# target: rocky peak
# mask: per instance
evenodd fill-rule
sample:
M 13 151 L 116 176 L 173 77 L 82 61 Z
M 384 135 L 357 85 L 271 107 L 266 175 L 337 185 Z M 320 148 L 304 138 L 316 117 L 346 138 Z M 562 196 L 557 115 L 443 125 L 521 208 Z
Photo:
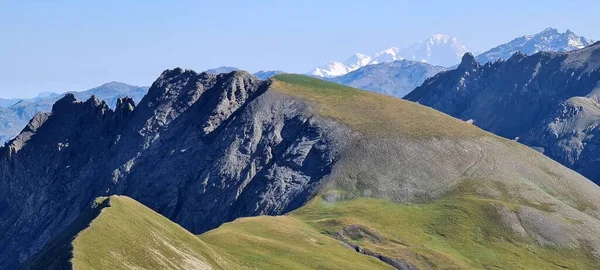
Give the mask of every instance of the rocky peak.
M 468 52 L 464 54 L 458 67 L 459 69 L 466 70 L 476 69 L 480 67 L 480 65 L 478 61 L 475 58 L 472 53 Z
M 52 107 L 52 112 L 55 113 L 67 112 L 71 111 L 74 107 L 74 106 L 78 101 L 76 97 L 71 93 L 68 93 L 63 97 L 57 101 L 56 101 Z
M 95 116 L 100 117 L 104 117 L 110 110 L 110 109 L 106 102 L 97 98 L 94 94 L 88 100 L 83 103 L 83 107 L 90 113 Z
M 116 107 L 115 111 L 123 111 L 132 112 L 135 108 L 135 103 L 133 99 L 129 97 L 119 97 L 117 100 Z
M 556 28 L 548 27 L 539 33 L 538 35 L 543 36 L 549 36 L 558 35 L 560 34 L 558 30 Z

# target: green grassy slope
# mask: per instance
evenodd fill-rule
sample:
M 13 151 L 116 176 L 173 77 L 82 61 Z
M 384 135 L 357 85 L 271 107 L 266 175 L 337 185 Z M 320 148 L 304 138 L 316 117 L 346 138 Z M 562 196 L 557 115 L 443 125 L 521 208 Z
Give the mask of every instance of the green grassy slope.
M 307 100 L 317 105 L 321 115 L 335 119 L 349 126 L 354 129 L 362 132 L 394 137 L 424 137 L 465 138 L 483 136 L 489 136 L 490 134 L 472 125 L 455 119 L 447 115 L 411 102 L 402 101 L 392 97 L 345 86 L 301 75 L 287 74 L 281 74 L 273 77 L 272 90 L 293 95 Z
M 517 233 L 503 223 L 502 218 L 495 209 L 506 207 L 509 212 L 511 208 L 520 206 L 499 200 L 486 200 L 471 196 L 465 196 L 456 194 L 432 202 L 412 205 L 398 204 L 376 199 L 362 198 L 334 203 L 329 203 L 319 198 L 290 215 L 305 221 L 319 231 L 326 234 L 332 234 L 350 226 L 358 225 L 382 236 L 386 240 L 376 241 L 362 237 L 350 238 L 359 246 L 371 249 L 391 257 L 402 258 L 421 269 L 463 268 L 508 269 L 593 269 L 598 262 L 589 256 L 587 250 L 553 248 L 540 246 L 530 236 Z
M 299 75 L 276 75 L 269 91 L 308 100 L 322 116 L 334 119 L 363 134 L 343 153 L 317 196 L 307 204 L 285 216 L 241 218 L 196 237 L 133 200 L 123 197 L 110 197 L 110 202 L 73 241 L 73 264 L 78 269 L 179 268 L 197 268 L 210 266 L 216 269 L 390 269 L 389 265 L 371 256 L 360 254 L 342 243 L 351 244 L 388 258 L 395 258 L 422 269 L 597 269 L 600 257 L 591 254 L 600 252 L 599 188 L 580 176 L 532 150 L 420 105 Z
M 496 209 L 504 208 L 512 212 L 521 205 L 499 200 L 487 200 L 464 194 L 454 194 L 430 203 L 408 205 L 370 198 L 359 198 L 331 203 L 320 196 L 301 208 L 284 217 L 256 217 L 239 219 L 199 236 L 204 241 L 240 264 L 261 269 L 378 269 L 371 262 L 360 257 L 339 256 L 345 253 L 338 240 L 340 230 L 344 233 L 346 241 L 388 257 L 401 259 L 420 269 L 595 269 L 599 261 L 589 255 L 589 250 L 557 248 L 541 246 L 527 234 L 522 235 L 512 230 L 501 221 L 502 217 L 497 214 Z M 352 233 L 352 228 L 362 228 L 357 232 Z
M 223 260 L 209 247 L 193 235 L 181 227 L 132 199 L 120 196 L 113 196 L 108 198 L 110 207 L 104 208 L 99 216 L 91 222 L 90 226 L 78 234 L 73 243 L 73 255 L 72 262 L 75 269 L 212 269 L 229 269 L 227 262 Z
M 347 178 L 358 179 L 356 188 L 338 190 L 345 185 L 328 185 L 314 200 L 280 220 L 303 228 L 307 225 L 324 236 L 340 239 L 389 257 L 402 259 L 422 269 L 596 269 L 600 262 L 597 252 L 598 212 L 598 187 L 578 175 L 530 149 L 517 143 L 500 138 L 461 121 L 420 105 L 299 75 L 278 75 L 273 78 L 272 90 L 304 99 L 315 105 L 321 115 L 335 119 L 364 134 L 369 141 L 385 138 L 399 139 L 417 150 L 414 157 L 384 168 L 400 167 L 398 174 L 420 174 L 412 165 L 423 165 L 413 160 L 426 159 L 427 166 L 456 179 L 428 179 L 426 174 L 412 182 L 395 182 L 394 175 L 384 175 L 387 181 L 364 179 L 373 176 L 381 177 L 378 167 L 373 167 L 370 172 L 344 173 L 354 170 L 371 157 L 369 151 L 359 151 L 355 156 L 354 166 L 342 166 L 349 155 L 345 155 L 338 163 L 339 172 L 331 175 L 329 182 L 345 182 Z M 293 246 L 296 242 L 295 238 L 271 231 L 278 228 L 273 218 L 259 217 L 230 223 L 199 237 L 208 243 L 226 249 L 231 244 L 227 239 L 239 237 L 246 239 L 247 245 L 228 249 L 228 253 L 249 265 L 261 262 L 267 265 L 276 252 L 272 253 L 272 240 L 280 246 Z M 419 184 L 427 181 L 447 187 L 440 196 L 410 203 L 401 203 L 404 190 L 413 190 L 431 186 Z M 399 192 L 373 192 L 380 183 L 386 184 L 379 189 L 395 189 Z M 453 170 L 453 166 L 463 166 L 458 175 L 445 172 Z M 447 152 L 431 155 L 430 149 L 440 149 Z M 386 156 L 378 163 L 388 163 L 394 156 Z M 401 152 L 412 149 L 390 144 Z M 248 256 L 247 246 L 252 246 L 252 256 Z M 259 234 L 260 238 L 250 237 Z M 375 151 L 374 155 L 384 153 Z
M 273 217 L 242 218 L 199 237 L 195 236 L 171 221 L 132 199 L 124 196 L 99 197 L 92 207 L 87 211 L 57 239 L 52 242 L 25 266 L 26 269 L 223 269 L 390 269 L 390 267 L 375 258 L 359 254 L 336 240 L 295 218 L 283 216 Z
M 288 216 L 280 216 L 274 217 L 262 216 L 260 217 L 241 218 L 199 236 L 203 241 L 219 250 L 223 254 L 228 254 L 229 259 L 251 269 L 390 269 L 390 267 L 377 259 L 357 253 L 333 238 L 320 232 L 299 219 Z
M 198 238 L 181 227 L 132 199 L 124 196 L 99 197 L 92 207 L 81 215 L 61 236 L 53 240 L 24 267 L 28 269 L 64 269 L 68 268 L 79 269 L 237 269 L 237 266 L 226 261 Z

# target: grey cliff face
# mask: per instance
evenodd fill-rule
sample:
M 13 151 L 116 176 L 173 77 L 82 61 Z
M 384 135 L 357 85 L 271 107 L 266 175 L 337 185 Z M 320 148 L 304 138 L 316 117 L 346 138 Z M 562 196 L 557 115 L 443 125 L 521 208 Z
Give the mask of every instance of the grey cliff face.
M 165 71 L 137 107 L 130 98 L 118 98 L 115 110 L 110 109 L 106 103 L 94 97 L 84 102 L 79 101 L 70 93 L 55 103 L 51 113 L 38 113 L 19 136 L 1 149 L 0 172 L 0 233 L 4 236 L 0 242 L 0 269 L 12 268 L 22 263 L 42 248 L 45 243 L 77 217 L 95 197 L 116 194 L 125 194 L 154 209 L 194 233 L 200 233 L 241 216 L 284 213 L 299 207 L 310 198 L 335 161 L 344 128 L 330 121 L 314 116 L 312 110 L 304 103 L 281 94 L 265 92 L 269 84 L 241 71 L 218 75 L 176 69 Z
M 444 67 L 431 65 L 426 63 L 408 60 L 398 60 L 396 61 L 369 65 L 344 75 L 332 78 L 331 81 L 341 84 L 401 98 L 420 85 L 427 79 L 444 70 Z
M 444 72 L 426 81 L 423 85 L 407 95 L 406 99 L 431 107 L 466 121 L 472 119 L 475 125 L 504 137 L 517 140 L 538 150 L 600 184 L 599 154 L 598 141 L 600 117 L 600 42 L 584 49 L 572 52 L 562 53 L 543 52 L 528 56 L 518 53 L 507 60 L 481 65 L 469 55 L 465 55 L 461 64 L 457 69 Z

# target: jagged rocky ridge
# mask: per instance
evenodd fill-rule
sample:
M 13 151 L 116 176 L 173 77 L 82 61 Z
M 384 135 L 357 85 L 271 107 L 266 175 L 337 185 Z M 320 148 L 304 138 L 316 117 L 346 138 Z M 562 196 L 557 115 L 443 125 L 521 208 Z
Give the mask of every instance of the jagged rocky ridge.
M 354 90 L 347 92 L 338 85 L 300 76 L 288 78 L 292 83 L 278 79 L 262 81 L 243 71 L 215 75 L 178 69 L 164 71 L 137 107 L 129 98 L 120 98 L 114 111 L 95 97 L 81 103 L 69 94 L 53 105 L 52 113 L 38 113 L 21 134 L 0 150 L 0 235 L 0 268 L 14 269 L 34 255 L 81 214 L 96 197 L 116 194 L 127 195 L 174 221 L 196 235 L 242 216 L 283 214 L 300 207 L 321 190 L 345 190 L 356 196 L 372 197 L 407 203 L 435 200 L 472 180 L 478 197 L 519 201 L 526 205 L 517 212 L 503 213 L 503 221 L 544 245 L 555 248 L 584 248 L 593 256 L 600 256 L 600 189 L 586 179 L 529 149 L 486 133 L 473 126 L 418 105 L 377 94 Z M 330 196 L 327 200 L 333 202 L 341 198 Z M 549 207 L 553 213 L 543 212 Z
M 53 104 L 65 95 L 53 93 L 45 96 L 43 95 L 30 99 L 17 99 L 11 103 L 7 103 L 7 106 L 0 106 L 0 143 L 3 144 L 16 136 L 27 124 L 32 117 L 39 112 L 47 112 L 51 110 Z M 107 103 L 113 109 L 118 99 L 127 96 L 138 102 L 147 93 L 148 87 L 142 87 L 129 85 L 117 82 L 111 82 L 85 91 L 73 92 L 68 92 L 80 99 L 87 99 L 93 95 L 107 102 Z
M 600 184 L 600 106 L 600 42 L 586 48 L 573 52 L 561 53 L 543 52 L 528 56 L 519 52 L 507 60 L 483 65 L 477 62 L 472 55 L 466 54 L 457 69 L 442 73 L 428 80 L 420 87 L 409 94 L 404 98 L 436 109 L 464 120 L 472 120 L 475 125 L 504 137 L 517 140 L 538 150 Z
M 268 82 L 259 80 L 244 72 L 216 75 L 177 69 L 164 72 L 136 108 L 131 99 L 120 99 L 114 111 L 95 97 L 83 102 L 77 101 L 73 95 L 67 95 L 54 105 L 51 113 L 38 113 L 19 136 L 2 149 L 1 173 L 0 232 L 5 235 L 0 246 L 0 268 L 23 261 L 40 249 L 49 238 L 71 221 L 98 195 L 128 194 L 195 233 L 200 233 L 240 216 L 283 213 L 302 205 L 310 196 L 314 187 L 331 166 L 336 145 L 327 142 L 334 139 L 335 133 L 323 133 L 328 127 L 305 115 L 306 106 L 301 103 L 289 104 L 270 95 L 262 95 L 268 86 Z M 261 95 L 262 102 L 248 103 Z

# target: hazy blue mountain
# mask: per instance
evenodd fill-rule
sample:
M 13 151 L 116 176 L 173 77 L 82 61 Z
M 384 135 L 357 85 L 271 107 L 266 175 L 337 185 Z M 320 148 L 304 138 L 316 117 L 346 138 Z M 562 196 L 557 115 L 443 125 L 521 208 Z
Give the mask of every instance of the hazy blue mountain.
M 283 71 L 279 70 L 271 70 L 267 71 L 259 71 L 253 74 L 253 75 L 262 80 L 275 76 L 275 75 L 284 73 Z
M 235 67 L 225 66 L 215 68 L 206 70 L 205 72 L 212 74 L 228 73 L 239 70 L 239 69 Z
M 423 62 L 407 60 L 398 60 L 396 61 L 370 65 L 363 67 L 344 75 L 332 78 L 331 80 L 337 83 L 401 98 L 420 85 L 428 78 L 433 76 L 446 68 L 439 66 L 434 66 Z

